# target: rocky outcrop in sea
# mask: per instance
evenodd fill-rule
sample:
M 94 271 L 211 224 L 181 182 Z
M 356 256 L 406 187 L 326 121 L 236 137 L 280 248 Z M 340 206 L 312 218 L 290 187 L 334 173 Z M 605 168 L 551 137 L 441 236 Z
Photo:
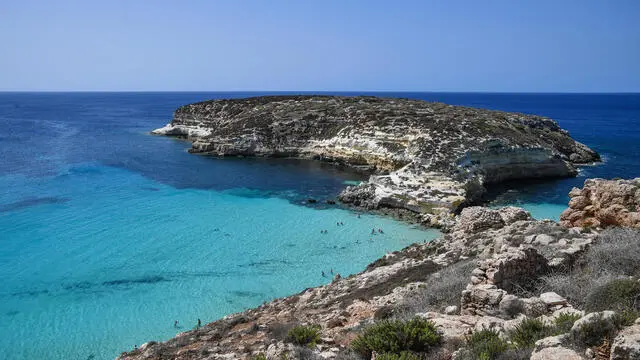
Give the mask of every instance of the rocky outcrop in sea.
M 420 318 L 429 320 L 438 330 L 440 338 L 437 346 L 419 355 L 431 359 L 466 359 L 485 358 L 488 353 L 506 359 L 640 359 L 640 268 L 637 261 L 640 251 L 640 231 L 618 228 L 600 231 L 593 228 L 564 226 L 549 220 L 535 220 L 523 209 L 512 207 L 493 209 L 473 206 L 463 209 L 451 231 L 433 242 L 412 245 L 400 251 L 390 253 L 371 264 L 361 273 L 344 278 L 337 276 L 331 284 L 310 289 L 219 320 L 195 330 L 185 332 L 164 343 L 149 342 L 137 349 L 121 355 L 119 360 L 168 359 L 357 359 L 350 350 L 353 340 L 372 324 L 388 319 Z M 295 346 L 286 335 L 291 328 L 302 324 L 312 326 L 319 332 L 317 342 L 310 347 Z M 474 334 L 484 334 L 479 345 L 486 344 L 486 336 L 494 336 L 491 349 L 475 348 L 471 342 Z M 605 186 L 624 186 L 628 181 L 621 180 Z M 592 186 L 599 187 L 606 183 L 588 181 Z
M 241 155 L 246 156 L 295 157 L 328 161 L 372 173 L 368 181 L 345 189 L 338 198 L 343 202 L 368 209 L 384 207 L 405 209 L 423 215 L 423 221 L 436 226 L 450 221 L 450 215 L 479 198 L 490 185 L 508 180 L 576 176 L 576 165 L 599 161 L 599 154 L 575 140 L 553 120 L 538 116 L 487 110 L 414 100 L 393 98 L 322 96 L 267 96 L 241 99 L 213 100 L 182 106 L 175 111 L 173 120 L 163 128 L 153 130 L 153 134 L 183 137 L 193 142 L 190 152 L 227 156 Z

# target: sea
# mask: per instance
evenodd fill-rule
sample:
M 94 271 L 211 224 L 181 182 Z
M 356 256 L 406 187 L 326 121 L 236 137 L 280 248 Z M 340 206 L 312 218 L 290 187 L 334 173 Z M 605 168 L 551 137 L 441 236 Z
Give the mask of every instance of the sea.
M 218 158 L 188 154 L 189 142 L 150 135 L 149 131 L 167 124 L 178 106 L 208 99 L 256 96 L 277 93 L 221 92 L 79 93 L 0 93 L 0 325 L 0 347 L 3 359 L 69 359 L 92 360 L 110 359 L 149 340 L 165 340 L 194 327 L 199 318 L 203 324 L 274 299 L 330 282 L 335 273 L 345 276 L 361 271 L 371 262 L 386 253 L 439 236 L 440 232 L 370 214 L 362 214 L 325 202 L 346 186 L 366 179 L 362 175 L 324 163 L 291 159 Z M 488 206 L 518 205 L 528 210 L 537 218 L 557 219 L 568 202 L 567 192 L 590 177 L 621 178 L 640 177 L 640 94 L 501 94 L 479 93 L 364 93 L 327 93 L 331 94 L 400 97 L 547 116 L 553 118 L 574 137 L 602 154 L 604 162 L 582 167 L 577 178 L 508 183 L 492 189 L 485 199 Z

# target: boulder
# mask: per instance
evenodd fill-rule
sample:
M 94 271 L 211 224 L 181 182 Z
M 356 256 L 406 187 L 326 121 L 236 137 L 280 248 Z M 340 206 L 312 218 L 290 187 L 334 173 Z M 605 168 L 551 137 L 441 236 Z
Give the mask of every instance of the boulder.
M 485 207 L 474 206 L 463 209 L 457 220 L 456 224 L 454 227 L 453 231 L 458 231 L 466 233 L 475 233 L 489 229 L 497 229 L 503 227 L 505 223 L 499 211 L 490 209 Z
M 640 324 L 636 324 L 622 330 L 614 339 L 611 349 L 611 360 L 636 359 L 640 359 Z
M 499 304 L 499 309 L 501 313 L 508 317 L 514 317 L 524 312 L 524 303 L 521 299 L 516 296 L 511 294 L 508 294 L 503 296 L 503 297 Z
M 562 305 L 566 305 L 567 304 L 567 300 L 561 296 L 554 292 L 547 292 L 545 293 L 544 293 L 539 296 L 542 301 L 548 306 Z
M 444 311 L 445 314 L 449 315 L 453 315 L 458 313 L 459 311 L 459 307 L 454 305 L 450 306 L 447 306 Z
M 589 335 L 591 329 L 596 329 L 603 334 L 613 335 L 617 331 L 617 327 L 615 319 L 615 312 L 611 311 L 604 311 L 602 312 L 596 312 L 588 314 L 576 321 L 571 328 L 570 333 L 573 338 L 579 342 L 584 342 L 589 340 Z
M 469 289 L 462 292 L 462 307 L 461 314 L 478 315 L 495 315 L 499 313 L 498 307 L 502 299 L 502 298 L 507 292 L 494 285 L 486 284 L 474 285 Z
M 574 351 L 574 350 L 562 347 L 547 347 L 549 348 L 544 348 L 539 351 L 535 351 L 531 354 L 530 360 L 583 360 L 584 358 Z
M 507 207 L 503 207 L 498 210 L 501 217 L 503 221 L 507 226 L 517 221 L 528 220 L 532 220 L 530 213 L 523 209 L 518 207 L 509 206 Z
M 535 342 L 534 351 L 539 351 L 545 348 L 559 347 L 569 342 L 569 336 L 566 334 L 561 334 L 561 335 L 546 337 Z
M 528 316 L 533 317 L 537 317 L 545 314 L 548 312 L 548 308 L 547 304 L 538 297 L 533 297 L 529 298 L 522 299 L 524 306 L 524 313 Z

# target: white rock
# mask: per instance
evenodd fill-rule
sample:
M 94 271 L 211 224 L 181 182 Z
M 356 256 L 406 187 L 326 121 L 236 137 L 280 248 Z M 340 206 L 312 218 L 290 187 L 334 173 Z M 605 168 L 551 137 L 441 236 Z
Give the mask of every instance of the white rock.
M 157 135 L 176 136 L 199 137 L 204 137 L 210 135 L 210 131 L 208 130 L 196 127 L 192 127 L 183 125 L 176 125 L 168 124 L 161 128 L 151 131 L 152 134 Z
M 449 315 L 453 315 L 459 312 L 459 307 L 454 305 L 451 306 L 447 306 L 444 311 L 445 314 Z
M 553 336 L 547 337 L 536 341 L 534 350 L 539 351 L 545 348 L 562 346 L 568 339 L 568 335 L 566 334 L 561 334 L 563 335 Z
M 540 244 L 543 245 L 548 245 L 556 240 L 551 236 L 546 234 L 540 234 L 538 235 L 537 235 L 534 241 L 534 243 Z
M 611 311 L 604 311 L 602 312 L 597 312 L 588 314 L 581 318 L 576 321 L 572 327 L 570 332 L 574 339 L 581 339 L 583 334 L 582 333 L 582 328 L 586 326 L 593 326 L 597 324 L 604 333 L 614 333 L 616 329 L 615 321 L 615 312 Z
M 562 347 L 550 347 L 548 348 L 544 348 L 539 351 L 534 351 L 531 356 L 529 360 L 583 360 L 583 357 L 581 356 L 573 350 Z
M 613 342 L 611 350 L 611 360 L 636 359 L 640 359 L 640 325 L 633 325 L 622 330 L 616 337 Z
M 539 298 L 549 306 L 559 305 L 563 305 L 567 304 L 567 300 L 561 296 L 554 292 L 547 292 L 540 295 Z

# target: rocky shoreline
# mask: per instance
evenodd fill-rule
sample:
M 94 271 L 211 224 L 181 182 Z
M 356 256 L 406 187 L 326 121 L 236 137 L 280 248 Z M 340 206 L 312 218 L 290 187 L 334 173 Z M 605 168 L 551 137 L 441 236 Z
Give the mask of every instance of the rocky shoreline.
M 479 199 L 489 185 L 509 180 L 576 176 L 576 165 L 593 163 L 601 160 L 597 153 L 573 139 L 554 121 L 545 117 L 479 109 L 406 99 L 367 97 L 315 96 L 265 96 L 245 99 L 212 100 L 183 106 L 175 111 L 173 121 L 162 128 L 154 130 L 153 134 L 185 138 L 193 143 L 189 152 L 219 156 L 248 156 L 295 157 L 327 161 L 372 173 L 368 181 L 356 186 L 347 187 L 338 197 L 341 202 L 365 209 L 400 208 L 419 214 L 423 223 L 432 226 L 447 226 L 452 224 L 452 215 Z
M 432 242 L 412 245 L 378 259 L 360 273 L 344 278 L 337 275 L 331 284 L 312 288 L 212 322 L 162 343 L 150 342 L 121 355 L 118 360 L 181 359 L 337 359 L 341 360 L 498 359 L 640 359 L 640 190 L 640 180 L 587 179 L 584 188 L 571 190 L 569 207 L 558 222 L 534 219 L 523 209 L 512 207 L 493 209 L 469 205 L 491 184 L 511 179 L 576 175 L 574 166 L 600 160 L 598 154 L 571 139 L 554 121 L 540 117 L 465 108 L 411 100 L 306 96 L 300 97 L 284 96 L 212 101 L 188 105 L 177 110 L 172 123 L 153 133 L 183 137 L 193 142 L 192 152 L 218 155 L 289 156 L 333 161 L 374 172 L 369 181 L 347 189 L 339 196 L 342 202 L 370 210 L 407 212 L 432 225 L 446 225 L 448 232 Z M 405 341 L 419 330 L 402 330 L 421 325 L 417 339 Z
M 600 227 L 566 227 L 549 220 L 533 220 L 525 210 L 510 207 L 494 210 L 482 207 L 469 207 L 462 210 L 451 232 L 432 242 L 414 245 L 387 255 L 368 266 L 365 271 L 347 278 L 336 277 L 331 284 L 305 290 L 301 293 L 267 303 L 257 308 L 230 315 L 196 330 L 187 331 L 164 343 L 150 342 L 133 351 L 120 355 L 119 360 L 166 359 L 357 359 L 363 357 L 353 353 L 353 341 L 372 325 L 388 319 L 420 318 L 429 320 L 437 329 L 440 339 L 438 345 L 416 358 L 439 359 L 473 359 L 470 341 L 474 334 L 490 331 L 509 345 L 505 359 L 640 359 L 640 307 L 635 302 L 625 309 L 610 304 L 594 307 L 589 302 L 591 294 L 584 297 L 568 290 L 582 275 L 603 280 L 591 289 L 599 300 L 602 287 L 617 281 L 627 282 L 638 288 L 632 295 L 640 299 L 640 266 L 635 266 L 640 249 L 640 230 L 610 234 Z M 586 180 L 585 187 L 597 192 L 601 189 L 615 189 L 607 201 L 629 207 L 640 199 L 640 190 L 628 197 L 624 191 L 629 182 L 600 180 Z M 287 335 L 295 325 L 313 326 L 319 332 L 317 341 L 312 347 L 295 345 Z M 528 346 L 520 344 L 513 334 L 533 321 L 555 331 L 537 335 Z M 607 246 L 617 248 L 616 258 L 593 264 L 600 254 L 613 254 Z M 566 283 L 554 286 L 553 277 L 567 276 Z M 621 215 L 621 219 L 639 215 L 638 208 Z M 591 326 L 607 332 L 596 336 L 587 331 Z M 628 267 L 615 268 L 628 257 Z M 573 319 L 569 325 L 556 325 L 568 318 Z M 606 276 L 596 277 L 598 271 L 607 272 Z

